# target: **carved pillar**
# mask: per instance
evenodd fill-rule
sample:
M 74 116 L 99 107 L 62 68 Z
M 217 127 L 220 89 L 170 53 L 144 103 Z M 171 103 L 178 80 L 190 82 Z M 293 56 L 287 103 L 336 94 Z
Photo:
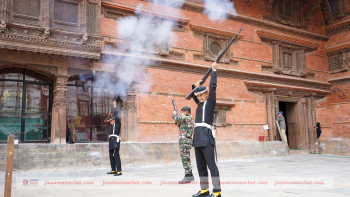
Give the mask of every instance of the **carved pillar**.
M 136 106 L 136 93 L 135 89 L 132 84 L 127 94 L 127 98 L 125 108 L 124 133 L 124 140 L 127 141 L 133 140 L 137 137 L 136 128 L 137 120 L 137 116 L 136 111 L 137 113 Z
M 53 96 L 53 101 L 52 116 L 51 143 L 66 143 L 66 125 L 67 105 L 66 101 L 67 95 L 67 85 L 68 77 L 61 75 L 57 77 L 54 85 Z
M 264 90 L 265 94 L 266 110 L 267 119 L 267 123 L 269 126 L 269 131 L 268 135 L 269 141 L 273 141 L 278 139 L 275 120 L 276 118 L 276 102 L 274 89 L 269 89 L 271 90 Z

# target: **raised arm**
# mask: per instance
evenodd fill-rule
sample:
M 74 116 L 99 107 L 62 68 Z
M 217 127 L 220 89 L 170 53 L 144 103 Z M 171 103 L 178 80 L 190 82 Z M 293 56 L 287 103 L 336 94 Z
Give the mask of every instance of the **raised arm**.
M 195 104 L 199 104 L 200 103 L 197 97 L 198 96 L 193 95 L 192 99 L 193 97 L 193 100 L 197 103 Z M 197 87 L 194 85 L 192 85 L 192 90 L 195 88 Z M 198 82 L 197 81 L 197 83 L 198 83 Z

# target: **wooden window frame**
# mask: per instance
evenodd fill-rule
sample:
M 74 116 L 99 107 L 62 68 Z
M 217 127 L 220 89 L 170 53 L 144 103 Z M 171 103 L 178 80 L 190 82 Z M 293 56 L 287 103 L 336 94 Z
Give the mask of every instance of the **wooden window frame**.
M 275 42 L 274 44 L 273 42 L 273 68 L 275 73 L 281 73 L 283 74 L 297 76 L 302 77 L 306 77 L 308 73 L 308 69 L 306 65 L 306 61 L 305 50 L 304 48 L 287 44 Z M 292 55 L 291 69 L 286 69 L 283 65 L 283 54 L 284 52 L 289 53 Z
M 292 0 L 294 1 L 286 0 L 275 0 L 273 7 L 272 13 L 273 17 L 274 20 L 280 23 L 287 25 L 299 27 L 301 26 L 300 8 L 300 4 L 299 0 Z M 291 4 L 291 16 L 286 16 L 282 14 L 282 9 L 287 5 L 283 5 L 284 2 L 290 2 Z
M 213 42 L 219 44 L 220 48 L 221 49 L 219 53 L 228 45 L 229 41 L 230 40 L 226 37 L 219 36 L 215 35 L 208 34 L 204 34 L 203 45 L 203 51 L 204 59 L 207 61 L 215 61 L 218 55 L 213 54 L 210 50 L 210 47 Z M 230 49 L 228 49 L 228 50 L 224 55 L 219 62 L 224 63 L 229 63 L 230 61 Z
M 341 51 L 336 53 L 328 54 L 328 58 L 331 58 L 335 56 L 339 56 L 341 59 L 341 67 L 339 69 L 331 70 L 331 65 L 329 65 L 329 70 L 330 74 L 332 74 L 342 72 L 349 71 L 350 69 L 350 50 L 348 51 Z M 330 64 L 329 60 L 328 63 Z
M 234 107 L 234 103 L 224 102 L 218 102 L 215 107 L 213 120 L 213 124 L 218 127 L 226 127 L 232 125 L 227 122 L 227 112 L 231 112 L 231 109 L 233 105 Z M 216 117 L 215 118 L 216 114 L 220 117 L 218 117 L 219 121 L 217 122 L 215 121 Z

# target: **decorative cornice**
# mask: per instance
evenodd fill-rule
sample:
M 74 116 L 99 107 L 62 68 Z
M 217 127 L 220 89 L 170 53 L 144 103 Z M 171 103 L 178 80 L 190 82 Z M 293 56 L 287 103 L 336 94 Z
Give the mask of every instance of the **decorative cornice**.
M 189 19 L 183 17 L 173 16 L 162 13 L 160 13 L 148 10 L 142 9 L 143 10 L 138 10 L 138 12 L 158 17 L 172 20 L 177 21 L 183 23 L 188 23 L 189 21 Z M 102 6 L 103 6 L 116 9 L 123 10 L 125 11 L 134 13 L 136 9 L 135 7 L 119 3 L 115 3 L 109 2 L 104 1 L 103 3 L 102 1 Z
M 327 53 L 331 53 L 344 50 L 349 49 L 350 49 L 350 41 L 337 45 L 331 47 L 327 47 L 326 50 Z
M 235 105 L 235 103 L 234 102 L 230 102 L 217 100 L 216 103 L 217 105 L 222 106 L 226 106 L 231 107 Z
M 101 45 L 102 37 L 97 35 L 93 35 L 74 32 L 70 32 L 52 29 L 42 28 L 44 27 L 26 25 L 15 23 L 11 23 L 9 22 L 5 31 L 0 34 L 0 48 L 21 51 L 26 51 L 38 53 L 51 54 L 67 56 L 86 58 L 91 59 L 100 59 Z M 44 35 L 46 30 L 50 32 L 45 36 Z M 86 40 L 82 41 L 83 37 Z
M 278 23 L 259 19 L 246 16 L 237 14 L 238 15 L 232 15 L 231 13 L 227 13 L 228 17 L 229 20 L 240 21 L 244 22 L 245 23 L 255 23 L 255 24 L 265 28 L 274 28 L 281 31 L 300 35 L 314 39 L 319 40 L 327 41 L 329 38 L 328 36 L 319 34 L 316 33 L 303 30 Z M 182 9 L 187 10 L 194 12 L 201 13 L 203 12 L 204 8 L 203 4 L 192 3 L 190 2 L 184 2 Z M 115 8 L 123 9 L 131 11 L 136 9 L 134 7 L 122 4 L 116 3 L 106 2 L 102 2 L 103 7 L 104 6 L 112 6 L 110 7 L 116 6 Z M 183 22 L 187 23 L 190 22 L 190 19 L 184 18 L 182 18 Z M 175 20 L 179 20 L 178 19 L 171 16 L 169 16 L 169 17 Z M 152 13 L 154 14 L 152 15 L 160 16 L 162 16 L 157 13 Z M 269 2 L 273 3 L 275 1 L 273 0 L 269 0 Z M 151 13 L 153 12 L 148 11 L 147 12 Z
M 228 37 L 232 37 L 236 35 L 237 33 L 238 32 L 233 32 L 221 29 L 219 29 L 211 27 L 201 25 L 197 24 L 190 23 L 189 25 L 192 30 L 200 32 L 209 33 L 222 36 Z M 237 38 L 238 39 L 243 39 L 244 35 L 245 34 L 239 34 Z
M 288 90 L 296 90 L 298 91 L 310 93 L 310 92 L 315 93 L 317 93 L 321 95 L 326 95 L 330 93 L 330 91 L 314 89 L 315 88 L 307 88 L 299 86 L 281 85 L 277 83 L 266 83 L 254 81 L 245 81 L 245 83 L 250 90 L 255 90 L 255 91 L 259 89 L 263 92 L 265 88 L 276 88 Z
M 337 23 L 327 26 L 326 26 L 325 30 L 328 35 L 332 35 L 343 32 L 344 31 L 350 31 L 350 17 L 349 19 L 341 21 Z
M 336 78 L 328 80 L 329 83 L 334 84 L 350 84 L 350 76 L 348 76 L 344 77 Z
M 287 87 L 291 87 L 298 86 L 308 90 L 312 92 L 317 92 L 328 93 L 331 85 L 330 83 L 296 77 L 283 75 L 252 72 L 239 70 L 235 69 L 219 68 L 218 73 L 220 77 L 239 79 L 253 82 L 258 83 L 267 83 L 274 84 Z M 131 56 L 134 58 L 149 59 L 156 62 L 151 67 L 159 68 L 160 69 L 173 70 L 181 72 L 188 72 L 200 74 L 204 74 L 208 70 L 209 66 L 208 66 L 180 61 L 171 60 L 159 58 L 139 57 Z M 118 53 L 108 52 L 102 52 L 102 55 L 120 56 L 130 56 L 130 55 Z M 117 61 L 112 63 L 118 63 Z
M 256 31 L 260 38 L 263 40 L 278 41 L 294 45 L 308 48 L 310 50 L 317 50 L 315 49 L 319 46 L 318 43 L 303 39 L 295 37 L 290 35 L 268 31 L 266 30 L 258 29 Z
M 173 124 L 176 122 L 172 121 L 138 121 L 138 123 L 151 124 Z
M 295 34 L 300 35 L 314 39 L 326 41 L 330 38 L 329 37 L 324 35 L 319 34 L 312 32 L 307 31 L 285 25 L 284 25 L 277 23 L 263 20 L 245 16 L 241 15 L 236 16 L 238 17 L 232 16 L 231 17 L 232 19 L 243 20 L 241 21 L 248 22 L 252 22 L 262 26 L 262 27 L 269 28 L 276 28 L 276 29 L 284 32 L 291 33 Z
M 228 17 L 229 20 L 240 21 L 244 22 L 245 23 L 255 23 L 255 24 L 265 28 L 274 28 L 280 31 L 282 31 L 287 33 L 291 33 L 295 34 L 300 35 L 314 39 L 319 40 L 327 41 L 329 38 L 328 36 L 319 34 L 312 32 L 307 31 L 292 27 L 278 23 L 259 19 L 242 15 L 239 14 L 235 15 L 230 14 L 232 13 L 227 13 Z M 192 9 L 186 9 L 188 10 L 196 12 L 201 12 L 204 10 L 204 6 L 199 4 L 193 3 L 189 3 L 185 2 L 183 8 L 183 9 L 190 8 L 194 8 Z M 270 4 L 272 5 L 274 1 L 275 0 L 269 0 Z
M 26 51 L 36 53 L 50 54 L 66 56 L 74 57 L 78 57 L 92 59 L 100 59 L 100 53 L 98 52 L 93 52 L 78 50 L 61 48 L 50 46 L 44 46 L 36 44 L 37 45 L 31 44 L 27 44 L 25 45 L 21 43 L 13 42 L 6 41 L 0 40 L 0 48 L 13 50 L 22 51 Z

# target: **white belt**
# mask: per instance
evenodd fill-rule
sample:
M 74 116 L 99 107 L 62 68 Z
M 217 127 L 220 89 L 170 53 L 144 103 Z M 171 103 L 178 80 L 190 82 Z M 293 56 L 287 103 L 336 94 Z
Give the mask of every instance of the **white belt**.
M 112 137 L 117 137 L 117 142 L 121 141 L 120 140 L 120 136 L 118 135 L 113 134 L 109 135 L 109 138 Z
M 210 125 L 206 123 L 195 123 L 195 127 L 200 127 L 198 126 L 204 127 L 208 127 L 206 128 L 212 129 L 212 125 Z

